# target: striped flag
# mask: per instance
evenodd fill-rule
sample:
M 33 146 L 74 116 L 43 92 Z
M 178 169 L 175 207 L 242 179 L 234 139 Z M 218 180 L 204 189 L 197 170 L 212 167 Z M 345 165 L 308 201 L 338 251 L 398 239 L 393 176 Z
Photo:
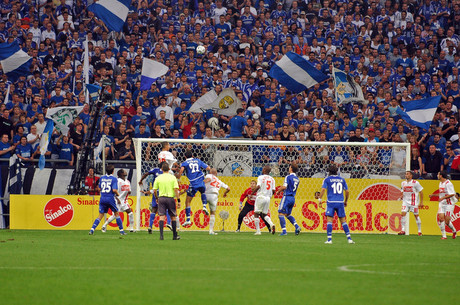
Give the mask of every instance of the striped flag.
M 45 153 L 47 152 L 52 133 L 54 128 L 54 124 L 52 120 L 48 120 L 43 133 L 41 136 L 40 143 L 39 142 L 40 150 L 40 155 L 38 164 L 40 170 L 44 169 L 45 165 Z
M 277 80 L 289 90 L 295 93 L 301 92 L 317 84 L 327 80 L 329 77 L 318 70 L 303 57 L 293 52 L 288 52 L 278 61 L 274 65 L 269 72 L 269 76 Z
M 92 11 L 98 18 L 102 20 L 109 29 L 116 32 L 121 32 L 124 24 L 128 15 L 131 0 L 100 0 L 89 6 L 88 10 Z
M 144 58 L 143 61 L 141 76 L 141 81 L 140 90 L 142 91 L 146 90 L 150 90 L 151 86 L 154 82 L 158 78 L 164 75 L 168 72 L 169 68 L 165 65 L 156 61 L 146 58 Z
M 397 108 L 396 112 L 401 116 L 403 120 L 407 121 L 409 124 L 417 126 L 426 130 L 428 130 L 430 127 L 437 108 L 441 99 L 441 96 L 436 96 L 423 99 L 404 102 L 401 103 L 404 108 L 404 110 Z
M 0 43 L 0 63 L 2 67 L 3 71 L 8 77 L 10 79 L 14 81 L 17 80 L 21 76 L 26 76 L 31 73 L 29 70 L 31 62 L 32 57 L 31 57 L 21 49 L 18 42 L 16 41 L 10 43 Z
M 9 193 L 12 194 L 21 194 L 22 190 L 22 182 L 21 169 L 20 160 L 15 153 L 10 159 L 9 165 L 9 177 L 10 175 L 9 184 Z
M 86 84 L 86 88 L 88 92 L 91 99 L 92 100 L 94 101 L 95 100 L 99 97 L 99 92 L 102 88 L 102 87 L 96 84 Z

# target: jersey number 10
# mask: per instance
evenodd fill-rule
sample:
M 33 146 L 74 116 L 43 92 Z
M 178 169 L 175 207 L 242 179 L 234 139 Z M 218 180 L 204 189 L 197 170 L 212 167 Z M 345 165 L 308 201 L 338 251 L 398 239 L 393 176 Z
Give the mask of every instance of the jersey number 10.
M 343 186 L 341 182 L 336 182 L 331 185 L 331 186 L 333 190 L 334 194 L 342 194 L 343 190 Z

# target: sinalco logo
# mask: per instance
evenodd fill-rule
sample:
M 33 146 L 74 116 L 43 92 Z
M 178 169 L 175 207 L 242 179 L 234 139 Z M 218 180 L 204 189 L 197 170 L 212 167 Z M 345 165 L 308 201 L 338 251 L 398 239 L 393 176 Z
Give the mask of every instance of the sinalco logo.
M 63 198 L 57 197 L 59 198 L 54 198 L 47 202 L 44 209 L 44 217 L 47 222 L 52 226 L 57 227 L 64 227 L 69 224 L 72 220 L 74 215 L 74 210 L 72 204 L 67 200 Z

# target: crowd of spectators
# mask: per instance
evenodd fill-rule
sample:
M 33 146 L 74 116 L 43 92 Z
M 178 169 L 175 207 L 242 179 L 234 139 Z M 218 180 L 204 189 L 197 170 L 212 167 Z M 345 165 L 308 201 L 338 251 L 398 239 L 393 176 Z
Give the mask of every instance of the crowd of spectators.
M 3 0 L 0 6 L 0 42 L 17 42 L 32 58 L 30 73 L 12 82 L 4 73 L 0 74 L 0 130 L 3 135 L 0 145 L 0 157 L 8 157 L 15 152 L 26 163 L 37 154 L 40 136 L 46 124 L 46 112 L 48 108 L 72 105 L 85 105 L 83 67 L 84 40 L 88 38 L 90 83 L 114 82 L 113 102 L 107 106 L 98 126 L 99 132 L 108 136 L 105 152 L 110 159 L 134 160 L 132 138 L 190 138 L 197 139 L 239 137 L 267 140 L 306 141 L 411 142 L 411 166 L 418 174 L 430 177 L 442 168 L 460 172 L 456 155 L 460 152 L 458 114 L 460 103 L 459 83 L 460 53 L 460 0 L 374 0 L 354 1 L 342 0 L 264 1 L 238 0 L 193 1 L 187 0 L 134 0 L 122 32 L 113 32 L 87 8 L 93 0 Z M 333 66 L 353 76 L 363 89 L 365 102 L 340 105 L 336 104 L 334 83 L 330 80 L 297 94 L 289 91 L 267 75 L 272 65 L 288 51 L 297 52 L 324 73 L 330 75 Z M 90 118 L 89 107 L 85 106 L 84 110 L 72 124 L 68 135 L 55 134 L 46 157 L 65 159 L 72 165 L 83 142 Z M 243 102 L 241 111 L 233 118 L 210 113 L 191 113 L 187 110 L 201 96 L 212 88 L 218 93 L 225 88 L 232 88 Z M 442 99 L 430 130 L 422 130 L 409 125 L 399 117 L 396 111 L 403 101 L 415 100 L 441 94 Z M 377 149 L 371 147 L 360 150 L 302 151 L 290 152 L 278 162 L 312 162 L 316 158 L 327 158 L 328 162 L 360 158 L 377 166 L 376 153 L 385 155 L 384 148 Z M 142 58 L 150 58 L 169 66 L 168 73 L 156 81 L 148 91 L 139 91 Z M 219 117 L 219 129 L 214 130 L 206 124 L 211 116 Z M 205 55 L 196 55 L 197 45 L 206 46 Z

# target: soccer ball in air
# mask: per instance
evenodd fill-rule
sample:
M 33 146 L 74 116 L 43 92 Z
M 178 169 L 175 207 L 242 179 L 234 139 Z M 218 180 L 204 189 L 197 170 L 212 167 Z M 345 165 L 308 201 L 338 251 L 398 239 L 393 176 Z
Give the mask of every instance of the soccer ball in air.
M 206 50 L 204 46 L 200 45 L 198 47 L 197 45 L 196 52 L 197 54 L 202 55 L 206 52 Z
M 219 120 L 215 117 L 213 117 L 208 120 L 208 126 L 215 130 L 219 129 Z

